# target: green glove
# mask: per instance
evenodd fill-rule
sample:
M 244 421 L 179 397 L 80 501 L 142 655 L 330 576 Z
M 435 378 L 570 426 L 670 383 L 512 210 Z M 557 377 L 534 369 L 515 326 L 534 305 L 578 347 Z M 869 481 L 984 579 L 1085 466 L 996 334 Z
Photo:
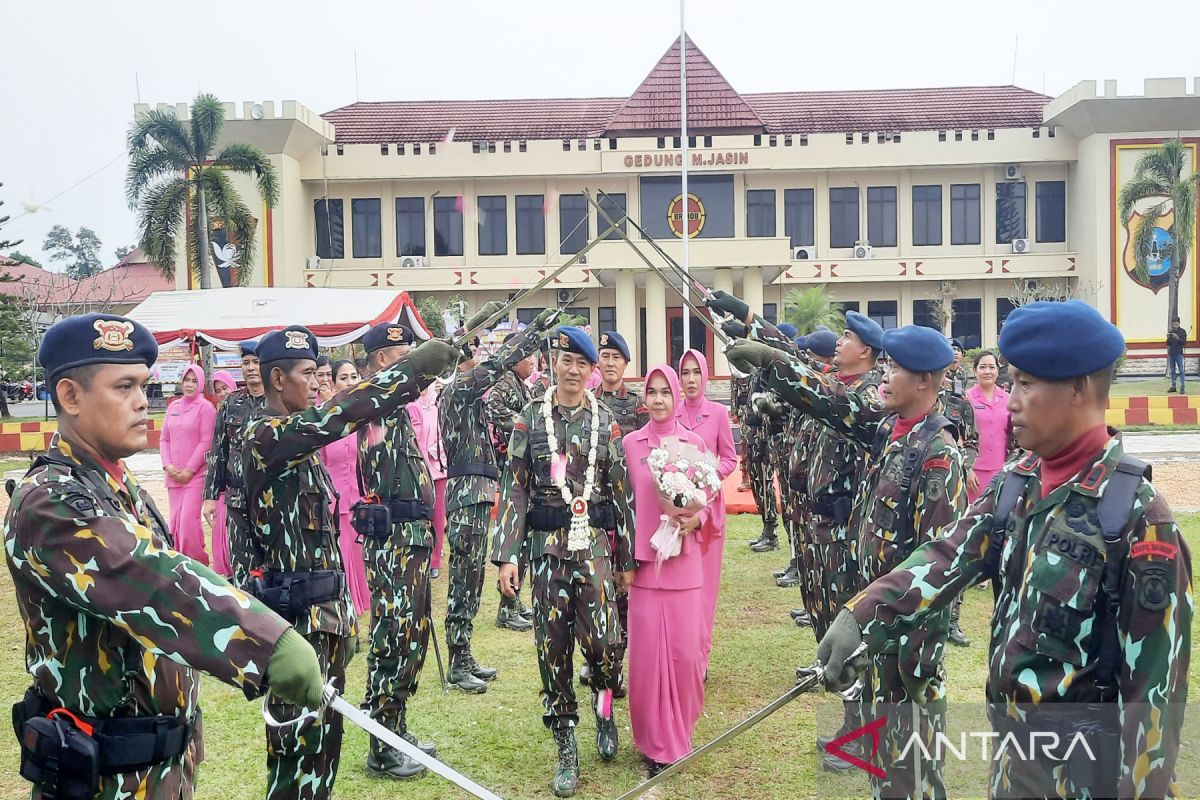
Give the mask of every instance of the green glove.
M 558 321 L 558 326 L 581 326 L 587 324 L 587 319 L 581 316 L 564 314 Z
M 405 357 L 419 379 L 429 381 L 443 374 L 459 363 L 461 350 L 444 340 L 435 338 L 425 341 L 412 351 Z
M 278 640 L 267 664 L 266 680 L 273 694 L 283 702 L 311 709 L 318 708 L 323 701 L 324 687 L 322 672 L 313 647 L 293 628 L 288 628 Z
M 726 356 L 730 363 L 746 374 L 767 366 L 777 361 L 783 362 L 786 357 L 782 352 L 771 346 L 761 342 L 743 339 L 732 341 L 726 350 Z
M 731 316 L 738 321 L 745 323 L 750 319 L 750 307 L 744 301 L 737 297 L 720 290 L 715 290 L 705 301 L 705 305 L 713 309 Z
M 546 308 L 535 317 L 531 323 L 531 327 L 541 331 L 547 330 L 555 325 L 560 313 L 557 308 Z
M 721 324 L 721 328 L 724 334 L 731 339 L 742 339 L 747 337 L 749 332 L 747 327 L 743 322 L 731 320 L 726 320 Z
M 501 310 L 506 304 L 502 301 L 490 301 L 468 319 L 464 325 L 464 330 L 469 331 L 484 323 L 488 319 Z
M 851 686 L 857 679 L 858 675 L 868 665 L 868 658 L 865 654 L 853 655 L 862 642 L 862 636 L 858 623 L 849 609 L 843 608 L 819 643 L 817 653 L 817 660 L 825 667 L 824 680 L 828 690 L 840 692 Z

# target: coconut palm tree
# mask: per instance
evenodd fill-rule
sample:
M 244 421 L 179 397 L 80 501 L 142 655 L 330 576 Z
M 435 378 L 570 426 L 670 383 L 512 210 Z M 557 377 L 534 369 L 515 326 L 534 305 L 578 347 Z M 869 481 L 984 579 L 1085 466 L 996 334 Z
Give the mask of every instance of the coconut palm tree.
M 823 325 L 840 334 L 844 330 L 845 322 L 843 307 L 837 303 L 823 286 L 815 285 L 807 288 L 790 290 L 784 299 L 784 320 L 796 326 L 797 330 L 803 334 L 811 332 L 819 325 Z
M 209 261 L 211 249 L 208 230 L 210 217 L 223 220 L 229 244 L 234 245 L 231 265 L 231 284 L 244 286 L 251 274 L 254 255 L 254 218 L 235 190 L 229 177 L 230 171 L 254 176 L 261 199 L 269 206 L 275 206 L 279 194 L 274 167 L 256 146 L 231 142 L 214 154 L 224 124 L 224 108 L 214 95 L 200 93 L 193 102 L 187 123 L 180 121 L 171 110 L 151 110 L 140 115 L 128 131 L 129 165 L 125 191 L 130 207 L 138 211 L 139 244 L 148 259 L 159 267 L 167 278 L 174 278 L 178 236 L 184 235 L 188 265 L 202 289 L 210 288 Z
M 1188 150 L 1179 138 L 1163 142 L 1159 148 L 1146 152 L 1139 158 L 1133 176 L 1121 189 L 1118 200 L 1120 220 L 1129 220 L 1136 205 L 1143 200 L 1156 200 L 1155 204 L 1143 212 L 1136 230 L 1131 230 L 1137 274 L 1144 280 L 1148 279 L 1147 258 L 1152 248 L 1154 231 L 1164 216 L 1173 212 L 1173 222 L 1167 230 L 1169 241 L 1166 247 L 1158 247 L 1159 259 L 1171 258 L 1168 276 L 1168 322 L 1178 315 L 1178 294 L 1180 273 L 1194 244 L 1197 192 L 1200 175 L 1191 164 L 1192 174 L 1188 174 Z

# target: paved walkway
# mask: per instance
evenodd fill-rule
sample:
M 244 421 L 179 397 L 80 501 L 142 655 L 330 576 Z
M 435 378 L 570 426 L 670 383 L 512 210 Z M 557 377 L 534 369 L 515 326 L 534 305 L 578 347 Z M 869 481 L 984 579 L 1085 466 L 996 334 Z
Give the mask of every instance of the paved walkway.
M 1153 461 L 1185 461 L 1200 460 L 1200 432 L 1167 433 L 1131 432 L 1124 434 L 1123 440 L 1127 452 L 1140 458 Z

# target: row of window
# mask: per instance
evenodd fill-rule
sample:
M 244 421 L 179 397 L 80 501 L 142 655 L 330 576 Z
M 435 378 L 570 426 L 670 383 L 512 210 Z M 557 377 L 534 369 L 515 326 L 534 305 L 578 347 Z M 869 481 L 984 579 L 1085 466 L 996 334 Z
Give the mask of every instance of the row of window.
M 951 336 L 959 340 L 966 349 L 982 347 L 982 301 L 978 298 L 960 298 L 952 301 L 953 318 L 951 324 Z M 867 300 L 865 314 L 885 329 L 898 328 L 898 302 L 894 300 Z M 913 324 L 938 329 L 937 300 L 918 299 L 913 301 L 912 314 Z M 1008 314 L 1016 307 L 1008 298 L 998 298 L 996 302 L 997 336 Z M 862 311 L 860 301 L 839 301 L 844 310 Z

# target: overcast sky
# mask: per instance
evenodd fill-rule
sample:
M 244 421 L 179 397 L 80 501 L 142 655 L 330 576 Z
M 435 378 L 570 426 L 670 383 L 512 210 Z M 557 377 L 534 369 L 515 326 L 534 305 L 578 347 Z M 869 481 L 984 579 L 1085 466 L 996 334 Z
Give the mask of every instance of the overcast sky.
M 0 213 L 13 216 L 2 236 L 26 240 L 18 249 L 38 259 L 46 231 L 55 224 L 92 227 L 103 241 L 106 265 L 117 246 L 135 243 L 134 220 L 123 199 L 124 137 L 137 102 L 187 102 L 202 90 L 228 101 L 295 100 L 320 113 L 360 100 L 624 96 L 630 94 L 678 34 L 678 0 L 518 0 L 401 2 L 212 0 L 197 3 L 5 0 L 0 7 L 4 67 L 0 83 Z M 687 0 L 688 32 L 739 92 L 1009 84 L 1014 82 L 1014 42 L 1017 37 L 1015 84 L 1054 96 L 1083 80 L 1117 78 L 1121 93 L 1140 93 L 1144 77 L 1187 76 L 1200 73 L 1195 36 L 1200 9 L 1195 0 L 1158 0 L 1151 11 L 1129 3 L 1012 0 L 977 8 L 975 3 L 772 0 Z M 45 206 L 27 214 L 29 202 Z

